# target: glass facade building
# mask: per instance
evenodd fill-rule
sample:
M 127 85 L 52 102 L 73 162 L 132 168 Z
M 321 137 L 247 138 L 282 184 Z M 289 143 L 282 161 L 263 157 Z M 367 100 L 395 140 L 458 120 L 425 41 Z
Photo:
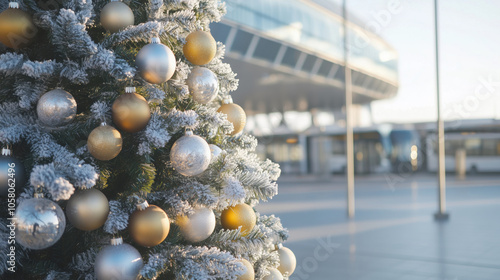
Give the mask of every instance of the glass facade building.
M 239 0 L 226 0 L 228 14 L 225 19 L 262 32 L 270 37 L 303 47 L 316 53 L 320 56 L 332 61 L 343 61 L 343 27 L 342 17 L 333 11 L 312 1 L 302 0 L 253 0 L 249 1 Z M 379 76 L 391 82 L 397 83 L 397 52 L 382 39 L 359 25 L 349 22 L 348 27 L 348 38 L 350 53 L 350 62 L 353 67 L 361 69 L 366 72 Z M 314 61 L 304 61 L 304 67 L 313 67 Z M 250 43 L 243 40 L 234 40 L 238 44 Z M 284 54 L 290 56 L 295 54 Z

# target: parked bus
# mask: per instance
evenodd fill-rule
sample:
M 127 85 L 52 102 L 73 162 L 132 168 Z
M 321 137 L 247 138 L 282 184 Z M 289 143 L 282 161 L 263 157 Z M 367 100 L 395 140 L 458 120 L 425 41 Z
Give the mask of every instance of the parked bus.
M 461 150 L 465 151 L 466 172 L 472 173 L 481 172 L 500 172 L 500 133 L 488 132 L 483 133 L 469 132 L 447 132 L 445 135 L 445 163 L 446 171 L 455 171 L 456 155 L 457 151 Z M 437 134 L 429 134 L 426 139 L 427 145 L 426 158 L 428 171 L 434 172 L 437 171 L 438 165 L 437 138 Z

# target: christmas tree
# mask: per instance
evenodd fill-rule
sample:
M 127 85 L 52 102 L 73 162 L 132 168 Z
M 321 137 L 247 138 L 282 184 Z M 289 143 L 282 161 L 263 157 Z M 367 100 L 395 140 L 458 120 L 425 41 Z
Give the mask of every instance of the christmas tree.
M 277 195 L 278 165 L 268 160 L 260 160 L 254 152 L 257 142 L 255 138 L 242 132 L 246 119 L 243 109 L 231 101 L 230 93 L 237 89 L 238 81 L 228 64 L 223 63 L 224 46 L 213 39 L 209 27 L 210 22 L 219 21 L 225 12 L 224 4 L 216 0 L 133 0 L 126 2 L 103 0 L 24 0 L 17 3 L 0 0 L 0 142 L 3 147 L 1 160 L 0 271 L 2 279 L 249 279 L 287 279 L 295 267 L 293 252 L 279 246 L 289 236 L 277 217 L 258 214 L 252 207 Z

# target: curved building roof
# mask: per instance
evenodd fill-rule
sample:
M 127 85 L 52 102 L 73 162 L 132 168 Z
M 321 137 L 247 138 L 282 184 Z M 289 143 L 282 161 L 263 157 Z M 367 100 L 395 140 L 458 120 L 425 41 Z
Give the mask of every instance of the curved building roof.
M 344 103 L 344 49 L 342 18 L 338 15 L 339 7 L 327 0 L 226 0 L 228 14 L 223 21 L 212 25 L 212 33 L 217 40 L 226 44 L 227 59 L 240 78 L 240 89 L 232 95 L 236 102 L 242 104 L 248 112 L 266 112 L 290 110 L 308 110 L 313 108 L 334 109 L 342 107 Z M 367 103 L 373 100 L 391 97 L 396 94 L 398 85 L 397 62 L 397 52 L 378 36 L 362 28 L 361 24 L 354 19 L 348 23 L 349 60 L 353 73 L 354 103 Z M 326 8 L 330 3 L 332 8 Z

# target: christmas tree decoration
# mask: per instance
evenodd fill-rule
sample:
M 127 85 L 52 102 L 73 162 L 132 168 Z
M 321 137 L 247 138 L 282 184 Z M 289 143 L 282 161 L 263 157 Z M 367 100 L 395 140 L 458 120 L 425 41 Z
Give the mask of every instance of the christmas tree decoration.
M 120 237 L 111 239 L 111 245 L 107 246 L 100 251 L 96 258 L 94 266 L 95 275 L 98 280 L 135 280 L 139 279 L 139 274 L 144 264 L 141 254 L 133 246 L 123 243 L 123 238 Z
M 95 128 L 90 134 L 87 141 L 88 149 L 92 156 L 99 160 L 105 161 L 110 160 L 114 158 L 121 152 L 122 148 L 122 138 L 120 132 L 114 128 L 110 126 L 103 122 L 99 127 Z
M 130 218 L 129 229 L 130 234 L 136 243 L 142 246 L 149 247 L 155 246 L 163 242 L 168 235 L 170 228 L 170 222 L 166 213 L 159 207 L 154 205 L 150 205 L 145 201 L 137 205 L 137 209 Z
M 177 217 L 176 223 L 179 227 L 180 231 L 182 235 L 187 241 L 195 243 L 200 242 L 208 238 L 213 232 L 215 228 L 216 223 L 216 219 L 213 211 L 205 207 L 199 207 L 194 209 L 194 213 L 190 215 L 186 216 L 185 215 Z
M 113 0 L 104 6 L 101 12 L 100 16 L 100 20 L 102 25 L 105 29 L 111 33 L 115 33 L 119 31 L 124 29 L 129 26 L 134 25 L 134 16 L 133 12 L 128 5 L 118 0 Z
M 0 197 L 6 197 L 10 193 L 16 193 L 16 191 L 24 186 L 26 178 L 24 166 L 22 162 L 16 158 L 12 157 L 11 149 L 7 148 L 3 148 L 1 153 L 0 160 Z
M 212 25 L 213 21 L 224 20 L 225 0 L 173 0 L 25 1 L 8 5 L 9 0 L 0 3 L 0 148 L 14 146 L 15 155 L 6 152 L 0 157 L 0 205 L 5 209 L 0 220 L 0 235 L 5 237 L 0 245 L 6 245 L 0 256 L 0 279 L 152 279 L 262 279 L 269 268 L 278 266 L 278 253 L 268 246 L 285 242 L 289 234 L 277 216 L 257 214 L 258 204 L 271 200 L 278 192 L 279 165 L 256 155 L 257 138 L 244 134 L 245 112 L 231 101 L 230 92 L 237 91 L 239 82 L 228 61 L 223 60 L 224 49 L 233 50 L 240 38 L 233 31 L 226 41 L 235 43 L 227 48 L 213 39 L 226 25 Z M 48 199 L 25 197 L 33 192 L 27 180 L 34 186 L 43 186 Z M 242 84 L 253 82 L 255 68 L 239 73 Z M 143 205 L 136 211 L 134 202 L 147 197 L 155 206 Z M 19 216 L 17 234 L 8 231 L 15 215 Z M 122 234 L 125 239 L 113 240 L 112 246 L 101 242 Z M 16 252 L 7 243 L 15 238 Z M 10 262 L 16 266 L 15 275 L 10 273 Z M 174 229 L 170 230 L 171 219 L 175 219 Z M 250 52 L 257 41 L 252 41 Z
M 283 274 L 281 275 L 286 275 L 288 276 L 292 275 L 296 267 L 296 258 L 294 254 L 289 248 L 285 247 L 282 246 L 282 244 L 278 244 L 280 245 L 276 246 L 279 254 L 280 264 L 278 268 L 278 270 Z
M 59 205 L 50 200 L 43 198 L 43 194 L 36 192 L 34 198 L 23 200 L 17 207 L 14 217 L 15 225 L 16 223 L 15 232 L 16 242 L 27 248 L 35 250 L 39 250 L 47 248 L 55 244 L 60 239 L 64 232 L 66 224 L 64 213 Z
M 31 44 L 38 32 L 38 28 L 33 23 L 31 15 L 19 9 L 19 4 L 16 2 L 9 2 L 9 8 L 0 13 L 0 42 L 9 48 L 18 49 L 23 48 Z
M 215 162 L 222 153 L 222 149 L 221 149 L 217 146 L 213 144 L 209 144 L 210 149 L 211 153 L 211 159 L 210 163 L 211 163 Z
M 218 80 L 216 75 L 212 71 L 207 68 L 203 67 L 195 67 L 191 72 L 188 77 L 187 82 L 190 93 L 193 99 L 197 102 L 203 104 L 207 104 L 213 100 L 217 96 L 219 88 Z
M 170 160 L 175 170 L 185 176 L 194 176 L 200 174 L 208 168 L 211 158 L 211 152 L 208 144 L 202 137 L 193 134 L 192 130 L 187 130 L 184 136 L 183 136 L 176 141 L 173 146 L 170 153 Z
M 244 128 L 246 124 L 246 116 L 245 112 L 239 105 L 235 104 L 230 101 L 225 101 L 228 102 L 224 104 L 216 111 L 218 112 L 226 114 L 227 116 L 228 121 L 232 123 L 234 128 L 234 129 L 230 135 L 235 135 L 243 131 Z
M 240 262 L 245 266 L 246 270 L 243 275 L 238 276 L 237 279 L 238 280 L 254 280 L 255 278 L 255 274 L 254 269 L 252 265 L 249 261 L 245 259 L 241 259 Z
M 281 273 L 278 269 L 274 268 L 272 268 L 268 270 L 270 273 L 270 274 L 264 277 L 263 280 L 283 280 L 283 277 Z
M 210 62 L 215 56 L 217 49 L 217 45 L 215 40 L 209 32 L 199 30 L 191 33 L 186 37 L 186 42 L 183 48 L 183 53 L 187 60 L 196 65 L 204 65 Z
M 112 106 L 113 122 L 122 130 L 133 133 L 144 129 L 150 120 L 151 115 L 148 103 L 144 97 L 135 93 L 135 87 L 127 87 L 125 90 L 126 93 L 118 97 L 114 102 Z
M 109 210 L 109 205 L 106 196 L 99 190 L 93 188 L 86 190 L 81 190 L 72 195 L 67 204 L 66 209 L 66 214 L 69 221 L 75 228 L 86 231 L 94 230 L 100 228 L 105 222 L 108 216 Z
M 248 235 L 253 228 L 256 224 L 256 216 L 254 210 L 249 205 L 242 203 L 244 204 L 239 204 L 228 208 L 221 212 L 221 223 L 223 228 L 229 230 L 233 230 L 237 229 L 241 226 L 241 231 L 244 236 Z
M 54 89 L 44 94 L 38 101 L 37 107 L 37 111 L 38 119 L 45 125 L 53 128 L 65 125 L 72 121 L 75 118 L 77 110 L 77 104 L 75 100 L 71 94 L 61 89 Z
M 151 38 L 151 43 L 143 47 L 136 56 L 136 63 L 140 76 L 149 83 L 156 84 L 160 84 L 169 80 L 174 74 L 176 67 L 176 59 L 172 51 L 168 47 L 161 43 L 160 39 L 157 37 Z

